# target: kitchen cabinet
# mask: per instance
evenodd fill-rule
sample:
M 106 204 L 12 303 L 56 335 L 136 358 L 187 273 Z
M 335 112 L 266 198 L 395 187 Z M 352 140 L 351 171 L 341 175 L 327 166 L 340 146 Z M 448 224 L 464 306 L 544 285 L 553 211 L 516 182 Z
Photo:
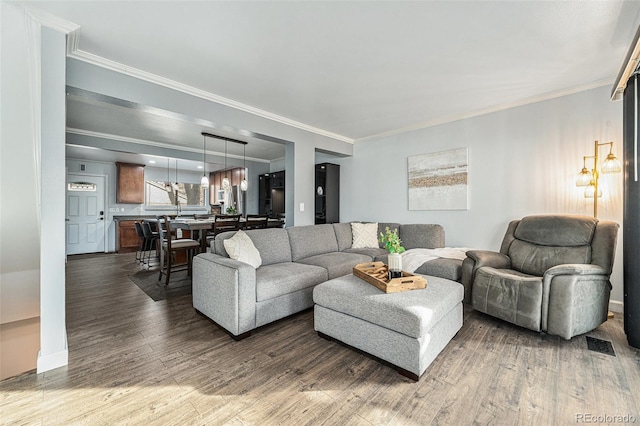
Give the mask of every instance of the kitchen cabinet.
M 135 220 L 118 220 L 117 233 L 116 250 L 118 253 L 122 253 L 133 252 L 137 250 L 139 243 L 139 239 L 137 233 L 135 229 Z
M 116 202 L 123 204 L 144 204 L 144 165 L 117 162 Z

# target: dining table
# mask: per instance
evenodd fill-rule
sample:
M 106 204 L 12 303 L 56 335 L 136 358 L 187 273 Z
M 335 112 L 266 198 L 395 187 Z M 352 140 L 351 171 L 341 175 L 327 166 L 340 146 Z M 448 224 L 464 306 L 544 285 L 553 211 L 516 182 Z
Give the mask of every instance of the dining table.
M 207 250 L 207 231 L 213 230 L 214 224 L 214 216 L 205 219 L 185 218 L 178 217 L 171 220 L 171 227 L 191 231 L 192 233 L 192 238 L 198 240 L 200 244 L 200 253 L 205 253 Z M 269 218 L 268 223 L 268 227 L 281 227 L 283 223 L 282 219 Z M 246 221 L 245 217 L 240 217 L 240 227 L 243 228 Z M 149 219 L 149 221 L 157 222 L 162 219 Z M 193 232 L 197 233 L 197 237 L 194 238 Z

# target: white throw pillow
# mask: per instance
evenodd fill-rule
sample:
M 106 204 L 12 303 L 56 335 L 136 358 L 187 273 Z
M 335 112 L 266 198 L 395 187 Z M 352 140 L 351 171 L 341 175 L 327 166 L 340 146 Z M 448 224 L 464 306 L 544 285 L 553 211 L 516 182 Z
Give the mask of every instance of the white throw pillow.
M 378 239 L 378 223 L 351 223 L 352 234 L 353 238 L 352 243 L 352 248 L 379 248 Z
M 259 253 L 249 236 L 241 230 L 238 230 L 234 236 L 223 241 L 224 246 L 230 258 L 246 263 L 256 268 L 260 266 L 262 261 Z

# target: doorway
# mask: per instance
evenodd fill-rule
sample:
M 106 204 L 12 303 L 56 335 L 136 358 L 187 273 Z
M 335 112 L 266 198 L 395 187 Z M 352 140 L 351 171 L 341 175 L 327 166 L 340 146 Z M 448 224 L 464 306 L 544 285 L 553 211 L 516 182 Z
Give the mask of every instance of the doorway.
M 66 255 L 105 252 L 105 176 L 93 176 L 68 174 L 66 188 Z

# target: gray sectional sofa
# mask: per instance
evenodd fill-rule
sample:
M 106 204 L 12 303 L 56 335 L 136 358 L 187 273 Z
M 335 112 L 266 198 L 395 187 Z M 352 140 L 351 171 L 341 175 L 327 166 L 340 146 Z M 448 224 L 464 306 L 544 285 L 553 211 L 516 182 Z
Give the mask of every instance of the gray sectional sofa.
M 388 253 L 384 248 L 352 248 L 351 223 L 338 223 L 295 227 L 283 229 L 278 228 L 251 230 L 245 231 L 260 254 L 263 263 L 258 268 L 230 258 L 225 249 L 223 241 L 233 236 L 235 232 L 220 233 L 211 244 L 211 252 L 200 254 L 193 259 L 193 304 L 195 309 L 215 322 L 238 340 L 248 336 L 253 329 L 293 314 L 313 306 L 313 289 L 316 285 L 331 279 L 350 274 L 354 265 L 375 260 L 385 260 Z M 444 248 L 445 239 L 443 227 L 436 224 L 416 224 L 378 223 L 378 232 L 384 231 L 385 227 L 396 229 L 406 249 L 417 248 Z M 461 277 L 461 261 L 449 259 L 435 259 L 425 263 L 414 272 L 460 281 Z

